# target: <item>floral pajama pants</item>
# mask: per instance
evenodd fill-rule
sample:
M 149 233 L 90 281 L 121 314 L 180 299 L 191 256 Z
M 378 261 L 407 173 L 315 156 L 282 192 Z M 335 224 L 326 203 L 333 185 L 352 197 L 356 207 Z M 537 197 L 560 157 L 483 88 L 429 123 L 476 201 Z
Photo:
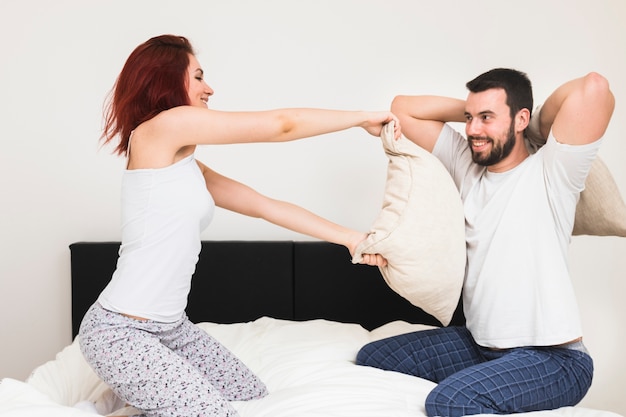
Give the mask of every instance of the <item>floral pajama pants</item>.
M 212 337 L 189 321 L 186 316 L 173 323 L 163 323 L 150 320 L 138 320 L 103 309 L 97 302 L 89 310 L 82 321 L 79 334 L 80 348 L 86 360 L 102 380 L 107 383 L 118 397 L 143 412 L 145 416 L 156 417 L 196 416 L 201 417 L 236 416 L 237 412 L 228 402 L 261 398 L 268 393 L 263 382 L 246 367 L 239 359 Z

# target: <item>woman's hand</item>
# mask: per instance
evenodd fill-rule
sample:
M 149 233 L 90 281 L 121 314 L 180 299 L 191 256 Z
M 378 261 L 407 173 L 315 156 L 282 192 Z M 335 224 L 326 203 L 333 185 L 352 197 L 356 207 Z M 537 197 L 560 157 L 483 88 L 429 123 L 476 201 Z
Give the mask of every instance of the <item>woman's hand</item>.
M 391 122 L 394 122 L 394 139 L 398 139 L 401 133 L 401 129 L 400 122 L 397 116 L 390 112 L 372 112 L 368 118 L 361 126 L 369 133 L 374 136 L 381 136 L 383 126 Z
M 378 254 L 362 254 L 362 260 L 358 263 L 373 266 L 387 266 L 387 261 L 382 255 Z M 351 255 L 354 256 L 356 249 L 360 243 L 366 239 L 368 235 L 365 233 L 356 233 L 348 245 L 346 245 L 349 250 Z
M 372 266 L 377 266 L 381 267 L 387 265 L 387 261 L 382 255 L 378 254 L 362 254 L 362 259 L 360 263 Z

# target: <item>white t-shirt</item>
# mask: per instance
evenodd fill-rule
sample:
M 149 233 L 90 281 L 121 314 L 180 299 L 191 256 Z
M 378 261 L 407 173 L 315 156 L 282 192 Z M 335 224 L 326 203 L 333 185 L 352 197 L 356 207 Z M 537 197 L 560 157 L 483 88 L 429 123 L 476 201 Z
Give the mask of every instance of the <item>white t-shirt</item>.
M 201 246 L 200 234 L 209 224 L 214 212 L 214 201 L 207 189 L 205 181 L 193 154 L 172 165 L 159 169 L 125 170 L 122 182 L 122 242 L 116 269 L 110 282 L 100 295 L 98 301 L 105 309 L 163 322 L 173 322 L 181 318 L 187 305 L 187 299 Z
M 503 173 L 494 173 L 474 163 L 465 138 L 449 126 L 445 125 L 433 151 L 450 172 L 460 192 L 464 205 L 468 261 L 463 292 L 464 311 L 468 328 L 479 345 L 487 347 L 506 348 L 521 346 L 544 346 L 560 344 L 580 337 L 582 333 L 578 308 L 568 269 L 567 253 L 574 222 L 576 205 L 590 167 L 600 145 L 600 140 L 588 145 L 575 146 L 558 143 L 551 134 L 544 146 L 513 169 Z

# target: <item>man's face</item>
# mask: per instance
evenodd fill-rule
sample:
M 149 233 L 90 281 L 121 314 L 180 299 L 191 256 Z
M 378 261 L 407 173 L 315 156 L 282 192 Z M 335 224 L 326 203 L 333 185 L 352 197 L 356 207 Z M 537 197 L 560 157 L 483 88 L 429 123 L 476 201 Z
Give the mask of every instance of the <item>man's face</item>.
M 510 155 L 516 143 L 516 137 L 513 120 L 510 115 L 510 109 L 506 102 L 506 94 L 504 90 L 498 88 L 476 93 L 470 93 L 467 98 L 465 114 L 466 120 L 466 133 L 469 147 L 472 153 L 473 161 L 479 165 L 490 166 L 497 164 Z

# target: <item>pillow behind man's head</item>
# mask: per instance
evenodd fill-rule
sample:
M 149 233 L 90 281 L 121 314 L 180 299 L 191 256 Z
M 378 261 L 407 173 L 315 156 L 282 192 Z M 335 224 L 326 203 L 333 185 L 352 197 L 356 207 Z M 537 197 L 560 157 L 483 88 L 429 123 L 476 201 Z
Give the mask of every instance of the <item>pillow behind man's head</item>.
M 388 265 L 380 268 L 381 273 L 389 286 L 396 292 L 437 319 L 444 325 L 448 325 L 458 304 L 463 284 L 466 260 L 465 229 L 463 209 L 459 193 L 449 173 L 435 156 L 404 137 L 394 140 L 392 122 L 384 127 L 381 137 L 385 151 L 389 161 L 382 209 L 374 223 L 367 238 L 356 249 L 352 262 L 359 263 L 365 253 L 379 253 L 387 259 Z
M 573 235 L 589 235 L 626 237 L 626 206 L 613 177 L 606 164 L 597 156 L 591 167 L 585 182 L 585 189 L 581 192 L 579 201 L 576 207 Z M 527 148 L 531 154 L 535 152 L 546 143 L 539 130 L 539 122 L 542 105 L 538 105 L 534 112 L 525 133 Z
M 613 177 L 608 168 L 600 158 L 596 157 L 592 165 L 585 183 L 585 188 L 581 193 L 576 209 L 573 235 L 589 235 L 626 237 L 626 205 L 623 200 Z

